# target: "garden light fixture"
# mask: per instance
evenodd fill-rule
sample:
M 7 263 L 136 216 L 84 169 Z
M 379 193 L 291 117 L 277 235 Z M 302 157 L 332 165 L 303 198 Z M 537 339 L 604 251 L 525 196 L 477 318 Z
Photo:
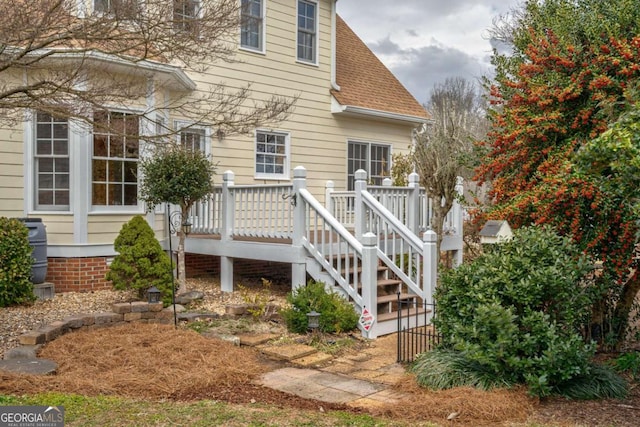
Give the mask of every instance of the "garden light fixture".
M 308 323 L 308 328 L 313 332 L 315 332 L 319 327 L 319 323 L 320 315 L 322 315 L 314 310 L 310 311 L 312 312 L 307 313 Z
M 147 290 L 147 295 L 148 303 L 153 304 L 161 302 L 161 292 L 159 289 L 154 286 L 153 286 Z

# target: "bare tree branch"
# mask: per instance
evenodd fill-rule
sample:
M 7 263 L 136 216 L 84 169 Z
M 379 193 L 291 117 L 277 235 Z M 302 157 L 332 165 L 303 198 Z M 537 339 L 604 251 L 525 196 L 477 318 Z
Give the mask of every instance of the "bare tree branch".
M 234 62 L 238 30 L 241 18 L 240 2 L 236 0 L 175 0 L 111 0 L 108 10 L 86 10 L 75 1 L 63 0 L 20 1 L 20 8 L 12 2 L 0 2 L 0 120 L 20 121 L 24 109 L 43 111 L 62 118 L 75 118 L 93 125 L 93 111 L 114 108 L 131 108 L 132 100 L 143 99 L 159 87 L 149 88 L 148 74 L 159 67 L 169 70 L 202 73 L 222 62 Z M 146 106 L 141 116 L 151 119 L 158 109 L 196 125 L 208 125 L 223 129 L 228 134 L 249 132 L 259 125 L 267 125 L 283 120 L 292 110 L 296 97 L 273 96 L 261 102 L 255 101 L 249 86 L 238 89 L 228 89 L 224 82 L 204 83 L 199 81 L 197 91 L 192 88 L 171 89 L 168 101 L 161 106 Z

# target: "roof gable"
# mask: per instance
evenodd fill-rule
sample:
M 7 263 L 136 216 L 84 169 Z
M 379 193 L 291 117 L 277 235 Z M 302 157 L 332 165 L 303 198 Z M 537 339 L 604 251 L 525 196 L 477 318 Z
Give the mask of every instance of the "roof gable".
M 391 113 L 403 116 L 410 116 L 427 120 L 429 116 L 425 109 L 408 91 L 389 70 L 351 29 L 341 17 L 337 16 L 336 25 L 336 82 L 341 89 L 330 91 L 334 97 L 341 105 L 358 107 L 364 109 Z

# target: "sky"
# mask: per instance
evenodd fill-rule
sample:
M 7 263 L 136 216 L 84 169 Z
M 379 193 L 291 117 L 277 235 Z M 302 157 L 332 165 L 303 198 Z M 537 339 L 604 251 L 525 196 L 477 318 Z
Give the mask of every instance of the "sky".
M 447 77 L 461 77 L 474 81 L 491 72 L 490 56 L 492 47 L 487 31 L 491 26 L 493 18 L 505 13 L 520 4 L 520 0 L 338 0 L 336 11 L 421 104 L 426 104 L 433 85 L 443 83 Z

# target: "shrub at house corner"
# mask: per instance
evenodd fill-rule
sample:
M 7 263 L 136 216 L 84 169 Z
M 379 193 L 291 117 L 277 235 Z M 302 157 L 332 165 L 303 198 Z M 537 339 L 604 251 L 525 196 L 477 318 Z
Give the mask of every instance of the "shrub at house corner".
M 151 228 L 144 218 L 138 215 L 134 217 L 128 222 L 124 224 L 114 243 L 114 247 L 118 254 L 114 259 L 107 274 L 106 279 L 112 281 L 114 288 L 119 290 L 136 289 L 139 298 L 143 299 L 148 288 L 155 285 L 162 293 L 163 301 L 166 305 L 171 303 L 172 270 L 169 257 L 162 249 Z
M 33 286 L 30 279 L 33 260 L 31 256 L 32 250 L 28 238 L 28 230 L 23 223 L 16 219 L 11 219 L 4 217 L 0 217 L 0 307 L 2 307 L 31 301 L 35 299 L 33 292 Z
M 590 304 L 594 297 L 586 275 L 590 269 L 589 261 L 568 238 L 559 236 L 550 227 L 525 227 L 516 231 L 513 240 L 500 244 L 471 263 L 445 273 L 436 292 L 437 316 L 434 321 L 443 338 L 443 348 L 421 355 L 416 363 L 415 369 L 420 383 L 431 388 L 445 388 L 464 385 L 473 385 L 488 388 L 501 385 L 526 384 L 532 394 L 539 396 L 560 394 L 573 398 L 619 397 L 626 392 L 624 382 L 609 370 L 592 363 L 595 347 L 585 342 L 580 334 L 588 320 Z

